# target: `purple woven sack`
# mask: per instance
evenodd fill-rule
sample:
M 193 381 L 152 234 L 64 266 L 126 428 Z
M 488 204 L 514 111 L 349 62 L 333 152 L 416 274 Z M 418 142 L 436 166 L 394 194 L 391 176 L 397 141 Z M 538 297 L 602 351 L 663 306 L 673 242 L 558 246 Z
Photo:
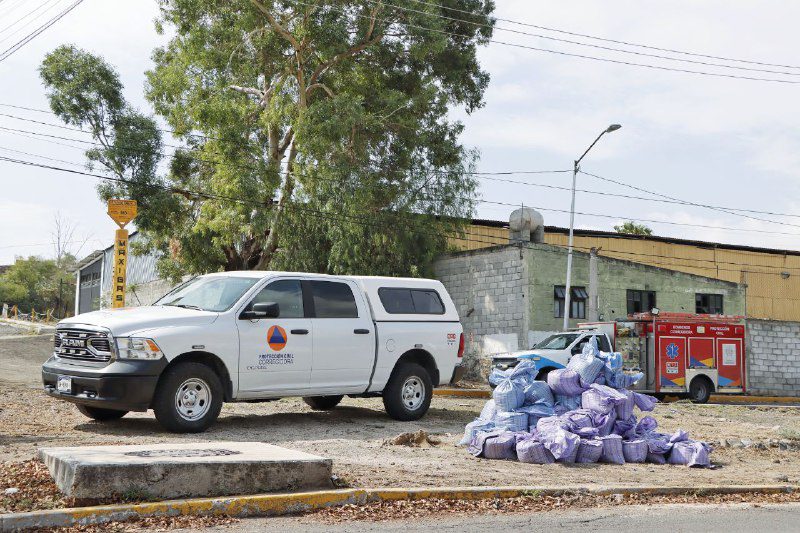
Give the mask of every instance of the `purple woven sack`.
M 603 448 L 601 456 L 601 461 L 605 463 L 618 464 L 625 464 L 625 459 L 623 449 L 623 441 L 621 436 L 617 435 L 609 435 L 601 438 L 603 444 Z
M 619 391 L 626 396 L 624 401 L 616 405 L 617 416 L 619 420 L 628 420 L 633 413 L 634 408 L 635 404 L 634 392 L 627 390 Z
M 548 373 L 547 378 L 547 383 L 555 394 L 570 396 L 580 395 L 585 389 L 580 382 L 580 375 L 576 372 L 567 368 L 554 370 Z
M 595 357 L 592 353 L 584 351 L 583 353 L 572 356 L 569 361 L 566 368 L 577 372 L 580 376 L 583 385 L 587 387 L 597 379 L 598 375 L 605 369 L 605 363 L 600 359 Z
M 541 431 L 537 433 L 537 437 L 542 443 L 553 455 L 557 460 L 572 456 L 575 450 L 579 445 L 580 441 L 580 437 L 568 431 L 558 428 L 551 428 L 546 431 Z
M 576 462 L 577 456 L 580 446 L 580 441 L 578 441 L 577 445 L 574 446 L 570 454 L 557 460 L 556 462 L 564 464 L 571 464 Z
M 515 434 L 511 432 L 504 432 L 499 435 L 486 439 L 483 450 L 483 456 L 488 459 L 493 459 L 516 460 L 516 455 L 515 451 L 516 439 Z
M 637 421 L 635 415 L 631 415 L 629 419 L 625 420 L 618 419 L 615 423 L 613 433 L 623 436 L 623 438 L 628 439 L 632 439 L 636 437 L 636 431 Z
M 582 407 L 600 413 L 607 413 L 626 400 L 625 394 L 615 390 L 610 387 L 604 385 L 592 384 L 590 388 L 582 394 Z
M 584 409 L 576 409 L 578 410 L 571 411 L 563 415 L 562 418 L 569 426 L 569 430 L 574 432 L 580 429 L 593 427 L 594 422 L 591 411 Z
M 675 443 L 669 456 L 669 464 L 681 464 L 689 466 L 697 466 L 706 467 L 710 465 L 710 448 L 707 444 L 703 442 L 687 440 Z
M 529 427 L 529 417 L 527 413 L 521 412 L 500 412 L 495 415 L 494 423 L 498 429 L 503 429 L 514 432 L 527 431 Z
M 533 381 L 524 388 L 525 398 L 525 404 L 541 404 L 552 407 L 555 402 L 552 392 L 548 384 L 543 381 Z
M 598 439 L 581 439 L 575 462 L 580 463 L 596 463 L 601 457 L 603 449 L 603 442 Z
M 648 451 L 648 446 L 645 440 L 639 439 L 628 441 L 623 441 L 623 454 L 625 462 L 630 463 L 644 463 L 647 457 Z
M 495 388 L 492 394 L 498 411 L 505 412 L 509 412 L 523 405 L 525 401 L 524 383 L 507 378 L 501 381 Z
M 550 464 L 555 462 L 555 459 L 550 451 L 546 449 L 542 443 L 534 439 L 526 439 L 517 443 L 516 448 L 517 456 L 520 462 L 535 464 Z
M 666 460 L 664 454 L 648 452 L 646 458 L 646 462 L 649 463 L 662 465 L 666 463 Z
M 598 435 L 602 437 L 606 436 L 612 433 L 616 419 L 616 415 L 615 411 L 612 411 L 606 414 L 594 413 L 594 424 L 598 431 Z
M 636 405 L 641 411 L 645 412 L 649 412 L 654 410 L 655 406 L 658 402 L 658 399 L 652 396 L 640 393 L 633 392 L 634 401 Z
M 580 408 L 581 406 L 581 395 L 570 396 L 557 394 L 555 397 L 556 401 L 555 408 L 555 414 L 561 415 Z

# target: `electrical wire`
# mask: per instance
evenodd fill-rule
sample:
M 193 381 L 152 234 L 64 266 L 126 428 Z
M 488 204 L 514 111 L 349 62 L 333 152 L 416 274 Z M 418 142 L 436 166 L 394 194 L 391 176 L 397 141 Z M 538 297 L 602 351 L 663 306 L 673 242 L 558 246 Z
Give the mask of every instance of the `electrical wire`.
M 420 14 L 450 21 L 464 23 L 478 27 L 491 29 L 553 41 L 608 51 L 623 53 L 645 57 L 728 69 L 748 71 L 791 76 L 800 76 L 800 72 L 779 71 L 767 69 L 730 65 L 699 60 L 683 59 L 656 54 L 594 44 L 582 42 L 502 27 L 495 25 L 471 21 L 464 19 L 429 12 L 401 6 L 387 2 L 375 0 L 365 0 L 371 4 L 389 7 L 407 12 Z
M 783 68 L 800 69 L 800 66 L 741 59 L 686 51 L 631 42 L 630 41 L 618 40 L 569 31 L 561 29 L 517 21 L 512 19 L 497 17 L 493 17 L 495 20 L 525 27 L 529 27 L 552 32 L 617 44 L 664 52 L 697 57 L 765 66 Z M 473 12 L 422 0 L 410 0 L 410 1 L 455 12 L 472 15 L 475 14 Z
M 93 173 L 68 169 L 0 156 L 0 161 L 15 163 L 90 177 L 98 179 L 133 185 L 140 187 L 157 189 L 180 194 L 186 197 L 192 197 L 229 201 L 260 208 L 273 206 L 274 202 L 263 202 L 203 192 L 161 184 L 149 183 L 141 183 L 130 179 L 105 176 Z M 448 233 L 447 237 L 465 242 L 493 246 L 509 244 L 507 239 L 502 242 L 464 237 L 464 235 L 473 235 L 468 231 L 457 234 Z M 652 257 L 658 259 L 702 261 L 694 258 L 676 257 L 608 249 L 604 252 L 632 255 L 639 257 Z M 666 266 L 682 266 L 686 268 L 740 272 L 742 269 L 726 269 L 718 266 L 712 267 L 698 267 L 694 265 L 677 265 L 673 263 L 666 263 L 652 260 L 648 260 L 648 264 L 656 264 Z M 797 268 L 791 267 L 742 263 L 729 263 L 735 265 L 780 269 L 784 270 Z M 314 211 L 328 215 L 329 213 L 311 208 L 312 207 L 293 204 L 283 206 L 287 209 Z M 340 219 L 349 220 L 358 220 L 363 217 L 355 215 L 342 215 Z M 588 247 L 572 246 L 576 249 L 592 250 Z M 371 223 L 382 224 L 382 221 L 368 221 Z M 715 263 L 723 264 L 726 262 L 716 261 Z M 760 273 L 771 274 L 770 272 L 758 272 Z M 467 219 L 462 219 L 467 222 L 472 222 Z
M 0 62 L 2 62 L 46 30 L 59 21 L 84 1 L 82 0 L 77 0 L 65 9 L 19 41 L 15 43 L 10 47 L 0 53 Z
M 675 226 L 692 227 L 725 231 L 764 234 L 800 236 L 800 233 L 742 228 L 735 228 L 728 226 L 721 226 L 701 224 L 685 223 L 655 219 L 643 218 L 626 218 L 610 215 L 580 211 L 576 211 L 575 214 L 600 218 L 619 220 L 630 220 L 640 222 L 655 223 Z M 17 131 L 77 142 L 98 146 L 96 142 L 87 140 L 77 139 L 8 128 L 0 126 L 0 131 Z M 463 198 L 464 200 L 510 207 L 519 207 L 519 204 L 487 200 L 478 200 L 470 198 Z M 530 207 L 544 211 L 563 213 L 570 213 L 566 210 L 531 205 Z M 201 158 L 191 157 L 195 160 L 219 166 L 219 161 L 206 160 Z M 613 193 L 586 190 L 587 193 L 597 193 L 607 196 L 618 196 Z M 256 171 L 256 167 L 245 167 L 241 165 L 233 165 L 234 167 Z M 779 222 L 775 221 L 774 223 L 796 227 L 800 227 L 800 225 Z M 559 171 L 525 171 L 529 172 L 561 172 Z M 693 204 L 680 200 L 675 200 L 679 203 Z M 549 188 L 556 188 L 556 186 L 543 185 Z M 708 206 L 698 204 L 699 208 Z M 142 151 L 136 150 L 130 150 L 135 153 Z M 571 190 L 566 187 L 562 190 Z M 528 185 L 536 186 L 534 184 L 528 183 Z M 626 198 L 626 195 L 619 195 Z
M 646 68 L 653 70 L 667 71 L 699 75 L 710 77 L 789 84 L 800 84 L 800 80 L 789 80 L 774 78 L 768 78 L 711 72 L 648 64 L 609 58 L 605 58 L 526 45 L 491 39 L 481 39 L 485 42 L 516 48 L 542 52 L 568 57 L 572 57 L 608 63 Z M 471 39 L 473 36 L 407 23 L 406 27 L 418 29 L 464 39 Z M 347 15 L 372 20 L 371 16 L 347 12 L 334 6 L 324 6 L 331 9 L 339 11 Z M 318 8 L 322 6 L 297 0 L 285 0 L 289 2 L 305 6 Z M 376 19 L 376 21 L 394 23 L 395 21 L 388 19 Z

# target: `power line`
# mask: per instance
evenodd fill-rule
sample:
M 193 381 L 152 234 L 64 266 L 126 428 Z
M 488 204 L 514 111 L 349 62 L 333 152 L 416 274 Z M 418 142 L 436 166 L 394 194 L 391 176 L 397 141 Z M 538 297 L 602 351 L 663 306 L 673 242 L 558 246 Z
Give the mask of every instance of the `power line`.
M 712 55 L 654 46 L 607 38 L 569 31 L 561 29 L 527 23 L 505 18 L 494 17 L 496 20 L 525 27 L 529 27 L 552 32 L 617 44 L 671 53 L 697 57 L 765 66 L 783 68 L 800 69 L 800 66 L 764 62 Z M 457 8 L 450 7 L 422 0 L 410 0 L 417 3 L 466 14 L 475 14 L 469 11 Z
M 62 11 L 19 41 L 15 43 L 10 47 L 0 53 L 0 62 L 5 60 L 25 45 L 64 17 L 84 1 L 82 0 L 76 0 L 73 4 L 69 5 L 66 9 Z
M 6 31 L 10 29 L 18 23 L 52 4 L 59 2 L 61 0 L 48 0 L 41 3 L 39 6 L 28 12 L 6 26 L 0 29 L 0 37 Z M 45 10 L 44 12 L 40 13 L 32 19 L 18 28 L 14 31 L 10 33 L 4 38 L 0 39 L 0 43 L 4 42 L 11 37 L 23 29 L 25 25 L 38 19 L 47 11 Z
M 736 212 L 735 209 L 722 208 L 717 206 L 689 201 L 666 195 L 626 183 L 619 180 L 604 177 L 579 170 L 580 173 L 605 181 L 663 198 L 670 200 L 676 201 L 683 204 L 704 208 L 758 221 L 788 226 L 795 227 L 800 227 L 800 225 L 791 223 L 766 219 Z
M 628 220 L 677 226 L 692 227 L 725 231 L 796 236 L 800 236 L 800 233 L 740 228 L 735 228 L 728 226 L 720 226 L 700 224 L 684 223 L 654 219 L 622 217 L 588 212 L 576 211 L 576 214 L 587 216 L 617 220 Z M 0 126 L 0 130 L 17 131 L 88 144 L 98 146 L 97 142 L 15 129 Z M 466 200 L 518 208 L 518 204 L 485 200 L 478 200 L 470 198 L 462 198 Z M 539 210 L 563 213 L 567 213 L 570 211 L 539 206 L 529 206 Z M 608 193 L 586 190 L 585 192 L 601 194 L 607 196 L 614 196 L 629 197 L 629 195 L 618 195 L 614 193 Z M 201 158 L 191 157 L 195 160 L 215 165 L 220 163 L 216 161 L 205 160 Z M 670 197 L 666 197 L 681 204 L 694 205 L 693 203 Z M 529 173 L 570 172 L 568 171 L 523 171 Z M 241 165 L 233 165 L 233 167 L 256 171 L 256 167 L 245 167 Z M 771 221 L 777 224 L 800 227 L 800 225 Z M 494 175 L 503 174 L 508 174 L 508 172 L 500 172 L 496 173 L 485 173 Z M 714 207 L 700 204 L 695 204 L 699 207 L 712 208 Z M 129 150 L 139 154 L 142 150 Z M 640 189 L 651 194 L 658 194 L 646 190 Z M 478 179 L 486 179 L 481 174 Z M 535 187 L 536 184 L 526 183 Z M 543 186 L 553 188 L 558 186 Z M 729 213 L 737 215 L 737 213 Z
M 787 80 L 775 78 L 768 78 L 711 72 L 670 67 L 592 56 L 514 43 L 492 39 L 484 39 L 485 42 L 499 44 L 505 46 L 542 52 L 558 55 L 616 64 L 646 68 L 654 70 L 668 71 L 714 77 L 775 83 L 798 84 L 800 80 Z M 407 23 L 405 26 L 450 36 L 468 39 L 472 36 L 423 26 Z M 326 6 L 351 16 L 372 20 L 372 16 L 349 13 L 333 6 Z M 309 7 L 321 7 L 299 0 L 286 0 L 293 3 Z M 389 19 L 379 19 L 375 19 L 382 22 L 395 22 Z
M 92 177 L 98 179 L 126 183 L 147 188 L 154 188 L 189 196 L 235 202 L 242 204 L 263 207 L 271 207 L 271 203 L 265 203 L 239 198 L 196 191 L 159 184 L 144 184 L 128 179 L 111 177 L 79 171 L 8 158 L 0 156 L 0 161 L 5 161 L 39 167 L 47 169 Z M 338 217 L 327 212 L 316 210 L 311 207 L 297 204 L 283 206 L 287 209 L 293 209 L 305 212 L 312 212 L 333 219 L 365 222 L 363 218 L 356 215 L 342 215 Z M 495 246 L 508 244 L 508 240 L 502 243 L 464 237 L 465 231 L 455 235 L 451 232 L 444 232 L 446 237 L 465 242 Z M 687 265 L 678 265 L 648 260 L 648 264 L 655 264 L 672 267 L 680 266 L 687 268 L 741 272 L 741 269 L 727 269 L 719 267 L 695 267 Z M 612 252 L 645 257 L 661 257 L 672 260 L 689 258 L 662 256 L 616 250 Z M 793 269 L 796 267 L 777 267 L 769 265 L 758 265 L 746 263 L 730 263 L 739 265 L 769 268 Z M 368 220 L 366 225 L 383 225 L 382 221 Z M 780 273 L 762 272 L 755 273 L 780 275 Z M 577 246 L 574 248 L 590 250 L 590 248 Z M 430 235 L 441 236 L 438 234 L 421 231 Z M 563 255 L 562 251 L 557 251 L 558 255 Z M 605 250 L 609 253 L 613 250 Z
M 458 18 L 400 6 L 391 3 L 373 0 L 366 1 L 374 5 L 383 5 L 407 12 L 421 14 L 451 21 L 464 23 L 479 27 L 502 31 L 558 42 L 597 49 L 659 59 L 722 68 L 791 76 L 800 76 L 800 72 L 790 72 L 723 64 L 699 60 L 684 59 L 637 51 L 582 42 L 502 27 L 490 24 L 471 21 L 462 18 Z M 437 6 L 443 8 L 446 6 Z

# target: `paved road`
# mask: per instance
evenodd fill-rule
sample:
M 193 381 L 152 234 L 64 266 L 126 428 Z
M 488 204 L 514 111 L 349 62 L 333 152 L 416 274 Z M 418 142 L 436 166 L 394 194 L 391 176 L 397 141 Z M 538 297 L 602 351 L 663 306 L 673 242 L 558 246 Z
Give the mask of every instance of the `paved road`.
M 756 507 L 749 504 L 727 505 L 680 505 L 634 506 L 534 513 L 526 513 L 454 518 L 450 515 L 418 518 L 412 520 L 383 523 L 365 522 L 350 522 L 332 525 L 316 522 L 312 517 L 248 519 L 230 526 L 206 529 L 201 531 L 215 531 L 260 532 L 270 530 L 286 533 L 313 531 L 317 533 L 332 532 L 369 532 L 450 531 L 483 533 L 487 531 L 531 531 L 566 532 L 583 531 L 617 533 L 624 531 L 645 531 L 649 533 L 674 533 L 699 531 L 733 533 L 800 532 L 800 504 L 766 505 Z

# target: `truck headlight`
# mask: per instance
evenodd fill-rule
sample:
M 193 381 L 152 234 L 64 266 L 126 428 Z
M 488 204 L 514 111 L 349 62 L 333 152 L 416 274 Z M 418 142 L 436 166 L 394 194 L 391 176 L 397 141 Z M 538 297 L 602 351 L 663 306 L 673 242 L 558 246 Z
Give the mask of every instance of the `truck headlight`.
M 117 338 L 118 356 L 121 359 L 150 360 L 156 360 L 164 356 L 158 345 L 150 338 L 126 337 L 128 338 Z

